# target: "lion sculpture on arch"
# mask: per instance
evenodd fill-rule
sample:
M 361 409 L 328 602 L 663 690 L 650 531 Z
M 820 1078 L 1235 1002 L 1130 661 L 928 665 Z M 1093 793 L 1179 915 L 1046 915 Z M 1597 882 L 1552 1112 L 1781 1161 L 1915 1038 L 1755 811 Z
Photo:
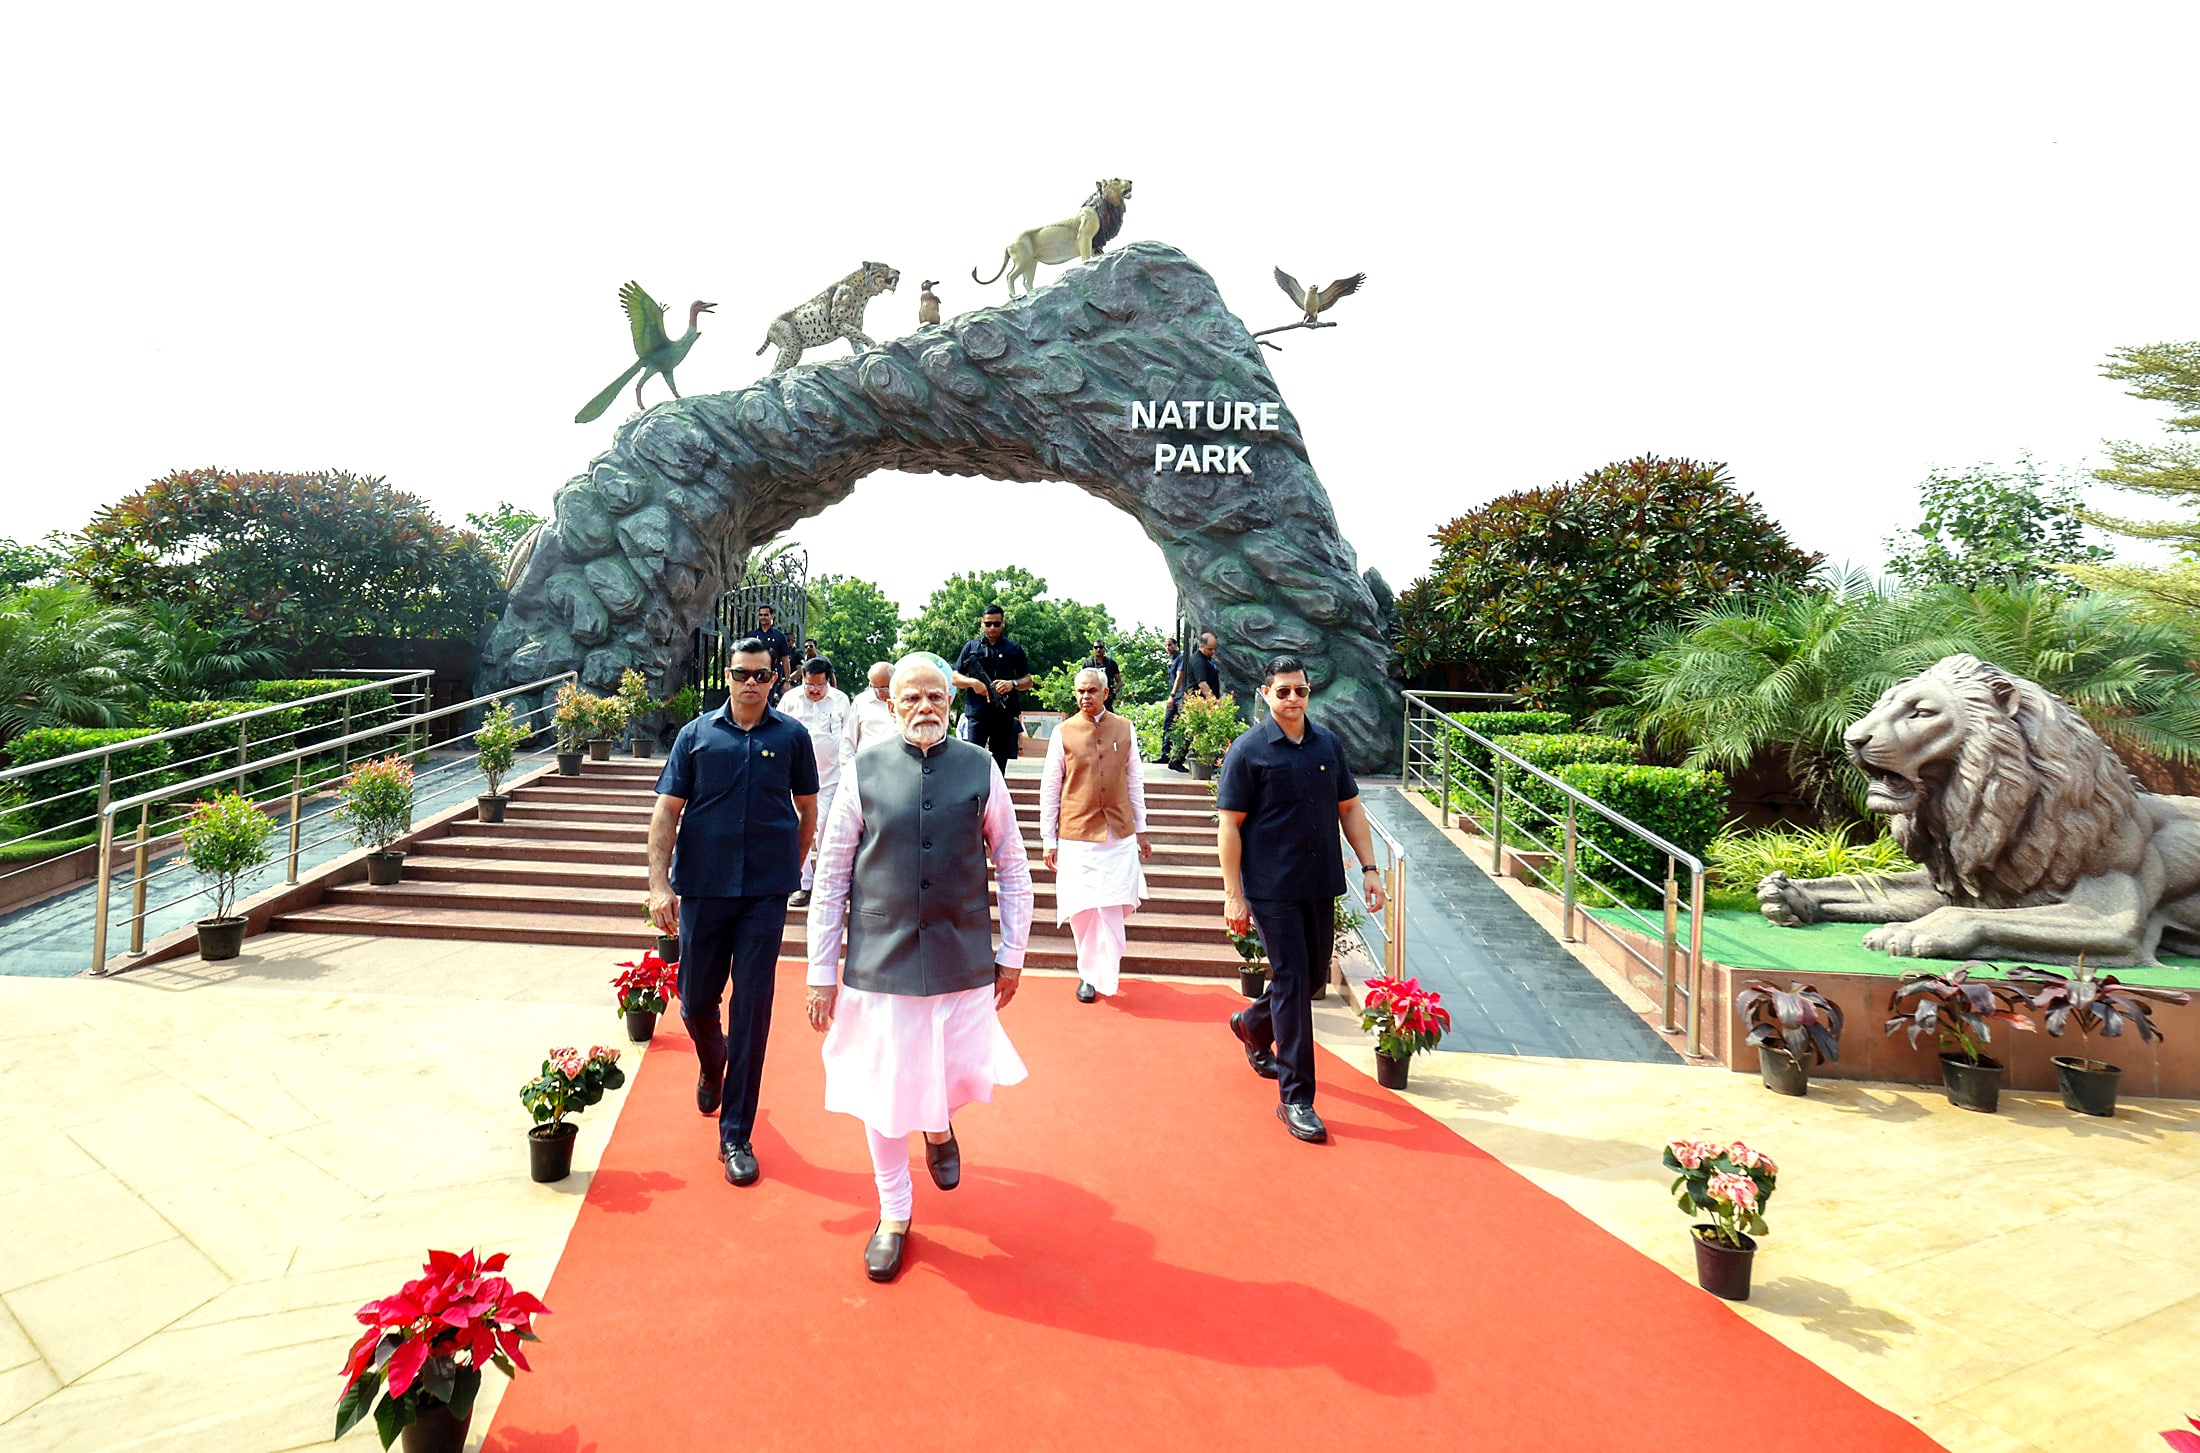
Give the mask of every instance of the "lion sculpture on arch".
M 2157 952 L 2200 953 L 2200 798 L 2147 793 L 2077 712 L 2043 688 L 1969 655 L 1953 655 L 1892 688 L 1844 734 L 1849 756 L 1869 779 L 1868 809 L 1888 816 L 1891 834 L 1921 869 L 1882 879 L 1765 877 L 1757 887 L 1761 910 L 1773 923 L 1851 922 L 1882 924 L 1864 937 L 1863 946 L 1899 957 L 2008 959 L 2117 968 L 2154 962 Z

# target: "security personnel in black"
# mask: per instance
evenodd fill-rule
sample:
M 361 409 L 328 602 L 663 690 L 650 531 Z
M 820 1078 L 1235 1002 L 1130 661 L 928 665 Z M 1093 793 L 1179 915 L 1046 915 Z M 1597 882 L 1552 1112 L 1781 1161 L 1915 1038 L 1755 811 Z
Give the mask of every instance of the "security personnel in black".
M 737 1187 L 753 1183 L 760 1174 L 752 1143 L 788 898 L 800 886 L 800 870 L 816 831 L 817 768 L 809 733 L 802 724 L 768 705 L 776 674 L 766 642 L 750 636 L 729 651 L 728 702 L 681 728 L 660 777 L 648 838 L 649 914 L 661 932 L 680 936 L 679 988 L 683 1018 L 699 1060 L 698 1109 L 718 1113 L 720 1151 L 727 1179 Z
M 769 605 L 758 608 L 758 629 L 754 638 L 763 644 L 770 656 L 770 665 L 779 683 L 770 694 L 774 703 L 785 689 L 793 684 L 796 659 L 791 641 L 785 633 L 777 628 L 774 608 Z
M 1210 632 L 1200 635 L 1197 650 L 1184 654 L 1174 687 L 1180 696 L 1201 694 L 1218 698 L 1222 693 L 1219 664 L 1216 654 L 1218 646 L 1217 638 Z M 1173 744 L 1173 754 L 1166 764 L 1174 770 L 1183 771 L 1190 735 L 1188 730 L 1178 734 Z
M 1024 648 L 1005 636 L 1005 616 L 999 604 L 988 604 L 981 616 L 979 637 L 966 643 L 953 666 L 952 685 L 966 691 L 963 738 L 988 749 L 1004 774 L 1019 751 L 1022 732 L 1019 693 L 1032 688 L 1033 681 Z
M 1217 793 L 1225 927 L 1238 934 L 1256 922 L 1272 972 L 1265 997 L 1231 1017 L 1230 1026 L 1256 1073 L 1279 1081 L 1278 1118 L 1302 1141 L 1323 1142 L 1327 1131 L 1315 1110 L 1311 986 L 1317 975 L 1326 982 L 1332 957 L 1335 900 L 1348 889 L 1336 841 L 1340 826 L 1362 868 L 1367 911 L 1379 914 L 1385 902 L 1365 813 L 1339 737 L 1306 717 L 1310 686 L 1302 660 L 1286 654 L 1270 660 L 1261 693 L 1271 715 L 1232 743 L 1224 760 Z

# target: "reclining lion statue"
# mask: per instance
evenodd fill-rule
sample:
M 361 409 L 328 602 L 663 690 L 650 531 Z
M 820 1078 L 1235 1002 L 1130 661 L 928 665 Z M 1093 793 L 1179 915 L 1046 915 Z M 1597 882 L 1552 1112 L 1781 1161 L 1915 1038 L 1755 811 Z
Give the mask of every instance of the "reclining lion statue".
M 1867 808 L 1888 817 L 1891 835 L 1921 869 L 1881 879 L 1765 877 L 1757 887 L 1762 913 L 1774 923 L 1852 922 L 1882 924 L 1863 938 L 1864 947 L 1904 958 L 2006 959 L 2116 967 L 2154 963 L 2157 952 L 2200 953 L 2200 799 L 2144 791 L 2082 717 L 2040 686 L 1969 655 L 1953 655 L 1892 688 L 1844 734 L 1848 754 L 1869 780 Z

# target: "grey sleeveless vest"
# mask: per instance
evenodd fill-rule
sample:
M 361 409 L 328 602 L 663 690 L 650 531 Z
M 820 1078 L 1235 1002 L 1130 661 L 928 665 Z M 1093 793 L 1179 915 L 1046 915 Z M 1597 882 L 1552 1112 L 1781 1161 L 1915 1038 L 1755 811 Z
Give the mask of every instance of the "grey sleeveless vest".
M 846 933 L 845 986 L 870 992 L 914 996 L 942 995 L 992 984 L 995 976 L 983 818 L 990 790 L 992 757 L 979 747 L 949 737 L 925 752 L 896 735 L 858 754 L 856 774 L 863 826 L 854 861 Z

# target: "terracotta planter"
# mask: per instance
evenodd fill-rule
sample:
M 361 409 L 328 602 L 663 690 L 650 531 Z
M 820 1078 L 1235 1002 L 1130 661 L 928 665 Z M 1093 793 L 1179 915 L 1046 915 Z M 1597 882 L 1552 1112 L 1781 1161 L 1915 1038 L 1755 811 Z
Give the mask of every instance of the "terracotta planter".
M 579 776 L 584 753 L 578 751 L 560 751 L 556 753 L 557 770 L 559 775 L 568 776 Z
M 610 739 L 592 739 L 587 744 L 588 756 L 591 761 L 606 762 L 610 760 L 612 743 Z
M 1749 1297 L 1752 1266 L 1757 1244 L 1746 1234 L 1741 1235 L 1742 1247 L 1738 1249 L 1709 1238 L 1716 1228 L 1708 1223 L 1690 1227 L 1695 1243 L 1698 1282 L 1702 1288 L 1724 1299 L 1745 1302 Z
M 1265 994 L 1268 976 L 1265 970 L 1248 970 L 1240 969 L 1238 976 L 1239 988 L 1242 996 L 1249 1000 L 1257 1000 Z
M 627 1034 L 630 1041 L 639 1044 L 647 1044 L 652 1040 L 658 1016 L 656 1011 L 627 1011 L 624 1016 Z
M 441 1403 L 423 1401 L 418 1410 L 415 1421 L 405 1426 L 400 1434 L 403 1453 L 462 1453 L 470 1426 L 471 1412 L 464 1418 L 454 1416 L 449 1408 Z
M 1555 877 L 1554 867 L 1559 861 L 1558 855 L 1548 852 L 1507 848 L 1504 855 L 1506 875 L 1531 886 L 1542 887 L 1546 881 Z
M 1975 1065 L 1956 1054 L 1942 1054 L 1940 1059 L 1948 1101 L 1958 1107 L 1994 1114 L 1998 1109 L 1998 1096 L 2005 1070 L 1998 1061 L 1982 1056 Z
M 510 798 L 505 794 L 482 794 L 477 797 L 477 820 L 482 823 L 502 823 L 505 819 L 505 811 Z
M 2082 1057 L 2054 1056 L 2051 1061 L 2055 1068 L 2061 1097 L 2066 1108 L 2079 1113 L 2102 1117 L 2112 1117 L 2115 1113 L 2121 1071 L 2120 1067 Z
M 578 1125 L 568 1120 L 553 1124 L 536 1126 L 527 1132 L 531 1179 L 537 1183 L 555 1183 L 570 1175 Z
M 1758 1045 L 1761 1075 L 1765 1086 L 1776 1093 L 1792 1096 L 1804 1096 L 1808 1094 L 1809 1080 L 1808 1066 L 1786 1050 L 1768 1045 Z
M 400 882 L 404 854 L 399 851 L 370 852 L 366 857 L 367 877 L 370 886 L 393 886 Z
M 1401 1091 L 1407 1088 L 1410 1057 L 1392 1057 L 1378 1051 L 1376 1055 L 1376 1078 L 1379 1085 L 1390 1090 Z
M 201 919 L 196 924 L 200 957 L 206 962 L 217 962 L 235 958 L 240 954 L 248 923 L 246 917 L 236 917 Z

